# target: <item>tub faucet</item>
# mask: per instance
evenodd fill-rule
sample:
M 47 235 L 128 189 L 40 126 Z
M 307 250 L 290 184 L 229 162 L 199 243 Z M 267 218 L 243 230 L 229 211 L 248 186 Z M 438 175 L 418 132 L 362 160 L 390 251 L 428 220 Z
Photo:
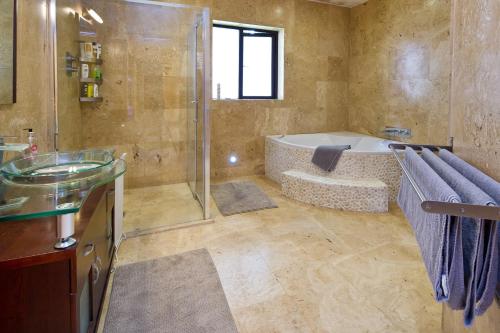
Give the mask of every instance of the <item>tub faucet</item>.
M 386 126 L 382 131 L 383 134 L 387 136 L 394 137 L 408 138 L 411 137 L 411 129 L 407 128 L 403 128 L 393 127 Z

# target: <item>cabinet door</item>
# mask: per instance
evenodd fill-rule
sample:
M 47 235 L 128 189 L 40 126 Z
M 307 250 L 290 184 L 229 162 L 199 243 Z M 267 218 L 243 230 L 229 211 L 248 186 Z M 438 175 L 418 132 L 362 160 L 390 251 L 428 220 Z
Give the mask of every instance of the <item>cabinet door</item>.
M 66 333 L 71 332 L 70 293 L 70 260 L 64 260 L 55 262 L 20 268 L 8 269 L 0 269 L 0 332 L 33 333 Z
M 107 191 L 101 198 L 94 211 L 80 243 L 79 248 L 77 261 L 78 269 L 78 288 L 79 310 L 78 308 L 80 333 L 92 332 L 95 330 L 101 304 L 103 298 L 108 275 L 113 253 L 113 247 L 110 252 L 109 242 L 113 243 L 113 226 L 109 219 L 110 196 Z

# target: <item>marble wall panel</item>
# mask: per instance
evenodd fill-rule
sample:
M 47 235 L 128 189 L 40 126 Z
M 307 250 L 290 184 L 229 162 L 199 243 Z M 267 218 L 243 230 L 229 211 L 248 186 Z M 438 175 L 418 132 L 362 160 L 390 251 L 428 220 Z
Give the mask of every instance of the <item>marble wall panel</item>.
M 455 139 L 455 150 L 458 155 L 496 179 L 500 181 L 500 93 L 498 89 L 500 85 L 500 55 L 498 51 L 500 43 L 500 2 L 493 0 L 453 0 L 453 53 L 451 111 L 450 123 L 452 135 Z M 477 317 L 473 327 L 469 330 L 463 327 L 463 314 L 459 311 L 452 311 L 447 307 L 443 307 L 443 331 L 457 333 L 468 332 L 479 333 L 500 332 L 500 307 L 494 303 L 483 316 Z
M 0 105 L 0 135 L 14 135 L 18 137 L 12 141 L 27 143 L 27 135 L 23 129 L 32 128 L 36 133 L 39 150 L 44 151 L 52 149 L 53 135 L 53 115 L 52 110 L 49 106 L 49 79 L 47 75 L 48 71 L 48 46 L 46 38 L 46 9 L 44 0 L 18 0 L 17 47 L 17 100 L 15 104 Z
M 320 132 L 347 129 L 348 31 L 349 9 L 300 0 L 242 1 L 222 0 L 179 0 L 175 3 L 210 7 L 213 19 L 285 28 L 285 98 L 278 101 L 212 101 L 211 106 L 211 146 L 212 176 L 219 178 L 264 173 L 264 144 L 266 135 Z M 178 10 L 160 11 L 153 14 L 146 9 L 138 8 L 144 15 L 137 12 L 133 15 L 113 2 L 106 4 L 95 0 L 92 5 L 104 15 L 105 24 L 96 31 L 104 48 L 103 59 L 114 59 L 103 64 L 105 82 L 101 90 L 105 100 L 102 104 L 82 107 L 83 145 L 87 147 L 100 146 L 117 146 L 133 155 L 127 180 L 129 186 L 142 186 L 140 178 L 148 182 L 176 182 L 185 178 L 186 152 L 186 40 L 188 27 L 183 12 Z M 177 161 L 176 170 L 158 166 L 157 147 L 150 150 L 145 146 L 156 143 L 176 145 L 169 152 L 169 158 Z M 228 164 L 229 153 L 235 153 L 240 157 L 235 167 Z M 167 156 L 161 156 L 164 162 Z
M 350 53 L 348 105 L 349 121 L 349 130 L 380 136 L 384 126 L 394 126 L 411 128 L 414 136 L 408 141 L 435 144 L 447 144 L 449 134 L 448 125 L 450 65 L 450 1 L 378 0 L 371 0 L 364 4 L 351 9 L 350 30 Z

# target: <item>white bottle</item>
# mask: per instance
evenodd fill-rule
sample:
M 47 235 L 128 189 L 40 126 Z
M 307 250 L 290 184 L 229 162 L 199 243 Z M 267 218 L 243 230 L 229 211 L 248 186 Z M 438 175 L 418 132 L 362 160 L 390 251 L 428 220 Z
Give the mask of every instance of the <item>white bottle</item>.
M 89 65 L 87 64 L 82 64 L 82 72 L 81 77 L 85 79 L 89 78 Z
M 30 155 L 36 155 L 38 152 L 38 147 L 36 143 L 35 132 L 34 134 L 33 129 L 29 128 L 28 129 L 24 129 L 28 131 L 28 142 L 29 146 L 28 151 L 27 153 Z
M 94 96 L 92 97 L 96 98 L 99 97 L 99 88 L 98 84 L 94 84 L 93 94 Z

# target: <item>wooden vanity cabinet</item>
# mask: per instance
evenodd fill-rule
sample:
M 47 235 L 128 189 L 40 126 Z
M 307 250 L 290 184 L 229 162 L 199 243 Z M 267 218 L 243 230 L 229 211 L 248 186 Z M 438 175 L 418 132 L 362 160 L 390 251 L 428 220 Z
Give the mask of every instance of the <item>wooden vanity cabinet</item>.
M 56 241 L 56 218 L 52 217 L 21 221 L 6 222 L 0 223 L 0 332 L 5 333 L 45 333 L 82 333 L 95 332 L 108 278 L 114 250 L 113 243 L 114 186 L 112 182 L 93 191 L 76 217 L 75 234 L 77 245 L 64 250 L 57 250 L 53 247 Z

